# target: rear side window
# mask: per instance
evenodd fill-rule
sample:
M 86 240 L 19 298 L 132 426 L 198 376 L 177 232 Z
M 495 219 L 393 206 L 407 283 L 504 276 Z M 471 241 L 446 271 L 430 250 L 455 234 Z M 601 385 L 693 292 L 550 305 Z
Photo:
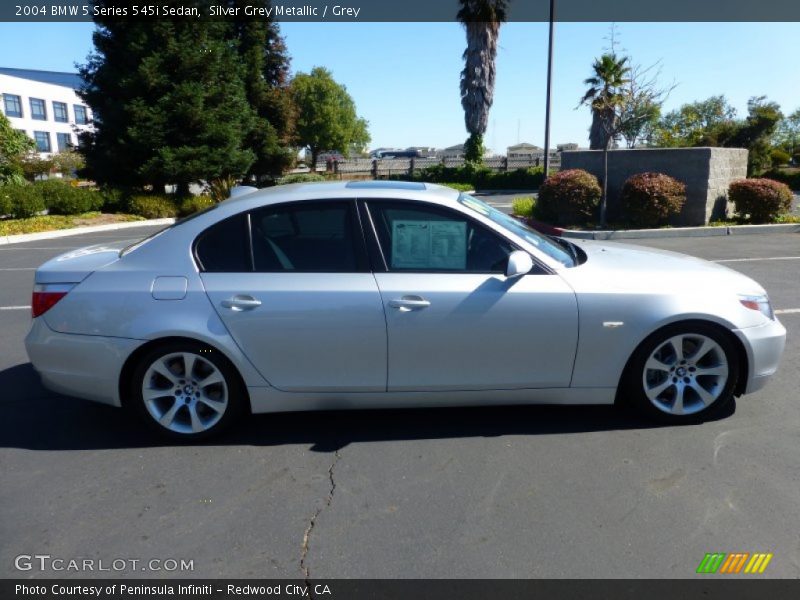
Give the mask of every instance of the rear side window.
M 195 254 L 202 270 L 206 272 L 251 272 L 251 267 L 246 214 L 240 214 L 217 223 L 200 235 L 195 247 Z
M 359 272 L 363 270 L 356 247 L 356 229 L 352 201 L 338 202 L 307 202 L 265 207 L 251 213 L 251 220 L 254 264 L 256 272 Z

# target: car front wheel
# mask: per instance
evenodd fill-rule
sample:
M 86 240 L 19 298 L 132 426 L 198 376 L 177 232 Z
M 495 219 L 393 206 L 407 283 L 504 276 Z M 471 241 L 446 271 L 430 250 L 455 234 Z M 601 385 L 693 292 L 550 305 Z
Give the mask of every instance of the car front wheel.
M 235 372 L 228 362 L 218 351 L 199 344 L 178 342 L 158 347 L 145 354 L 138 363 L 132 377 L 130 394 L 135 409 L 156 431 L 173 439 L 202 439 L 215 435 L 225 428 L 239 415 L 242 404 L 241 386 Z
M 710 417 L 718 413 L 732 400 L 739 372 L 739 360 L 738 353 L 730 337 L 716 327 L 705 323 L 692 323 L 669 326 L 650 336 L 638 349 L 628 370 L 626 390 L 635 404 L 645 413 L 660 420 L 670 422 L 688 422 Z

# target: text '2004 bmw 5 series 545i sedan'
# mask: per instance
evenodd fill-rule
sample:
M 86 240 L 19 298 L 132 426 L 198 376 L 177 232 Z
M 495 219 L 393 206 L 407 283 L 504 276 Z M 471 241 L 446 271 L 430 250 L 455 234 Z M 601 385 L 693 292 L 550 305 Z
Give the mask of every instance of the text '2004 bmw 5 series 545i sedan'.
M 448 188 L 418 183 L 353 182 L 290 185 L 243 193 L 130 246 L 92 246 L 56 257 L 36 270 L 32 328 L 26 339 L 27 352 L 48 389 L 133 410 L 160 432 L 183 440 L 211 436 L 245 413 L 354 408 L 534 404 L 610 404 L 623 399 L 656 418 L 676 423 L 710 417 L 736 396 L 760 389 L 778 367 L 786 336 L 761 285 L 733 270 L 688 256 L 633 246 L 549 239 L 482 202 Z

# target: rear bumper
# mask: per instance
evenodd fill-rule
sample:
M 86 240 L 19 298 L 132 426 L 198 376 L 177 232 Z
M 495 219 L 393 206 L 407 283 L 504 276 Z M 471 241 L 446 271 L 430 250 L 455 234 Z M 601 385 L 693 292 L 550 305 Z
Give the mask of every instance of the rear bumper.
M 754 392 L 764 387 L 777 370 L 785 346 L 786 336 L 786 330 L 776 318 L 765 325 L 736 330 L 734 332 L 744 344 L 748 357 L 748 378 L 744 393 L 746 394 Z
M 32 364 L 41 377 L 43 385 L 48 389 L 60 393 L 115 406 L 121 406 L 118 383 L 122 367 L 126 359 L 136 347 L 143 343 L 142 340 L 61 333 L 51 330 L 42 318 L 33 319 L 33 325 L 25 340 L 26 350 Z

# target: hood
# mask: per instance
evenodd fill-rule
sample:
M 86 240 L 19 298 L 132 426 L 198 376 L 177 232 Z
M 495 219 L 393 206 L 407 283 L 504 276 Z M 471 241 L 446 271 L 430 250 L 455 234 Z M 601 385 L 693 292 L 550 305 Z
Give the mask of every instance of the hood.
M 136 239 L 89 246 L 71 251 L 51 259 L 39 267 L 35 274 L 35 283 L 78 283 L 84 279 L 93 272 L 101 268 L 119 260 L 121 250 L 135 241 Z
M 559 271 L 574 286 L 589 279 L 595 284 L 600 277 L 605 288 L 610 290 L 627 291 L 668 292 L 704 290 L 709 291 L 729 291 L 742 294 L 765 294 L 764 288 L 748 277 L 723 265 L 675 252 L 621 243 L 584 240 L 570 240 L 587 254 L 587 261 L 576 267 Z

